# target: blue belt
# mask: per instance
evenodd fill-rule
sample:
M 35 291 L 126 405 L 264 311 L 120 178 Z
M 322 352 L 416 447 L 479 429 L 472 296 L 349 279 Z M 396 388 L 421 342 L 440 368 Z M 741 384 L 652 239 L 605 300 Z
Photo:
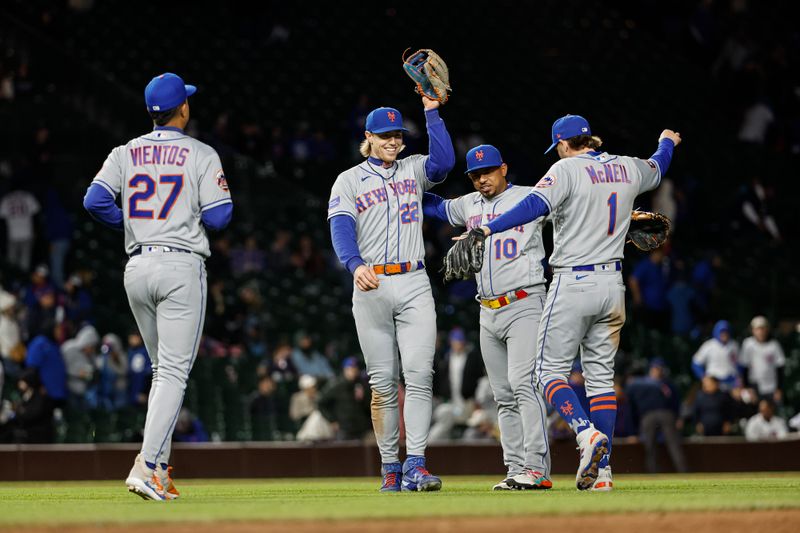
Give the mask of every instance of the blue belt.
M 620 260 L 612 263 L 606 263 L 594 265 L 590 265 L 576 266 L 571 268 L 572 271 L 606 271 L 610 270 L 621 271 L 622 267 Z
M 174 252 L 187 253 L 191 254 L 192 252 L 188 250 L 183 249 L 170 246 L 156 245 L 146 245 L 143 247 L 150 248 L 157 248 L 164 252 Z M 134 249 L 129 256 L 130 257 L 138 256 L 142 254 L 143 246 L 139 246 Z

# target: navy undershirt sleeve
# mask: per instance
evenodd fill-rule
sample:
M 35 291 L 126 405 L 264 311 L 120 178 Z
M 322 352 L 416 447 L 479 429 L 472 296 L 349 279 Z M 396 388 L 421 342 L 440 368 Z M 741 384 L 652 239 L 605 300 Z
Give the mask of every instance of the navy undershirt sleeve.
M 429 156 L 425 164 L 425 171 L 427 176 L 430 181 L 437 183 L 444 181 L 448 173 L 455 165 L 455 155 L 452 141 L 443 121 L 440 117 L 437 109 L 425 111 L 427 129 L 429 140 Z
M 512 228 L 523 225 L 549 213 L 549 208 L 542 198 L 537 195 L 532 193 L 511 209 L 487 224 L 493 234 L 497 234 Z
M 673 156 L 674 142 L 670 139 L 665 138 L 665 139 L 660 140 L 657 151 L 649 158 L 657 163 L 661 173 L 662 178 L 666 173 L 671 163 L 671 160 Z
M 365 261 L 361 258 L 357 243 L 356 230 L 356 223 L 350 216 L 344 215 L 334 216 L 330 221 L 331 235 L 334 250 L 340 262 L 353 274 L 358 266 L 365 264 Z
M 425 217 L 429 217 L 448 222 L 449 220 L 446 211 L 445 204 L 446 200 L 439 196 L 431 193 L 425 192 L 423 196 L 423 213 Z
M 229 202 L 203 211 L 201 215 L 201 220 L 205 227 L 211 230 L 222 230 L 228 225 L 232 217 L 233 204 Z
M 116 230 L 123 231 L 123 211 L 115 204 L 115 197 L 103 186 L 93 182 L 88 189 L 84 199 L 84 207 L 90 214 L 94 218 L 100 222 Z

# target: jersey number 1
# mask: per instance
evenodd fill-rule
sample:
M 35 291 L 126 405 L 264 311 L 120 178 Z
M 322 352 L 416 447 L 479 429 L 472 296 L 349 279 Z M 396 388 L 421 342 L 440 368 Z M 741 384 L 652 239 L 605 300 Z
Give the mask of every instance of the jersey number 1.
M 609 218 L 608 231 L 607 235 L 612 236 L 615 230 L 617 214 L 617 192 L 612 192 L 608 199 L 607 203 L 609 207 Z
M 154 211 L 146 209 L 139 208 L 139 202 L 147 201 L 155 195 L 156 191 L 156 183 L 148 174 L 136 174 L 129 182 L 129 187 L 137 189 L 129 198 L 129 218 L 146 219 L 154 219 Z M 160 210 L 158 216 L 158 220 L 163 220 L 168 217 L 183 187 L 183 175 L 161 175 L 159 178 L 159 184 L 164 185 L 170 185 L 171 189 L 166 200 Z M 143 184 L 144 190 L 138 190 Z

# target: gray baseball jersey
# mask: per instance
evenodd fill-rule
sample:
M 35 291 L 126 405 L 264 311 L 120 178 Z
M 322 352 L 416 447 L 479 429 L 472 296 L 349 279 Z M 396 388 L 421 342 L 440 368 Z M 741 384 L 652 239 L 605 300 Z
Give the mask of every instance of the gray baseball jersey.
M 426 449 L 432 409 L 432 380 L 436 330 L 435 306 L 427 273 L 418 270 L 400 275 L 379 275 L 380 284 L 377 289 L 363 292 L 354 286 L 353 299 L 353 314 L 372 389 L 371 407 L 373 427 L 383 464 L 399 461 L 399 418 L 397 385 L 399 378 L 398 351 L 401 359 L 406 388 L 404 415 L 406 434 L 406 454 L 423 456 Z M 397 161 L 388 169 L 366 161 L 340 174 L 333 185 L 328 207 L 328 219 L 338 216 L 349 216 L 356 221 L 357 244 L 361 256 L 368 265 L 407 262 L 418 263 L 424 259 L 425 252 L 422 231 L 422 194 L 436 184 L 426 177 L 425 166 L 428 156 L 413 155 Z
M 499 309 L 490 309 L 482 305 L 480 316 L 480 346 L 488 377 L 497 405 L 503 455 L 509 478 L 530 469 L 549 475 L 550 461 L 546 430 L 546 411 L 544 400 L 531 384 L 530 377 L 534 362 L 536 337 L 544 301 L 544 275 L 542 263 L 545 253 L 542 238 L 544 219 L 540 218 L 523 225 L 489 237 L 485 245 L 483 269 L 475 275 L 480 298 L 491 299 L 524 288 L 531 295 Z M 445 202 L 445 210 L 450 224 L 471 229 L 488 223 L 531 193 L 531 188 L 509 185 L 504 191 L 489 200 L 477 191 Z
M 480 298 L 495 298 L 513 290 L 545 284 L 542 261 L 545 255 L 541 232 L 545 220 L 541 218 L 496 235 L 490 235 L 485 244 L 483 268 L 476 276 Z M 489 200 L 476 191 L 452 200 L 446 200 L 445 207 L 449 222 L 454 226 L 465 226 L 468 230 L 486 224 L 499 216 L 506 210 L 511 208 L 531 193 L 531 188 L 509 185 L 506 190 Z
M 636 196 L 657 187 L 661 178 L 658 166 L 650 160 L 601 153 L 593 156 L 588 154 L 562 159 L 553 165 L 534 188 L 534 194 L 539 196 L 547 203 L 554 226 L 554 249 L 549 263 L 555 267 L 590 265 L 622 259 L 625 239 L 630 223 L 630 216 Z
M 337 216 L 349 216 L 356 221 L 357 243 L 361 256 L 367 264 L 381 264 L 424 260 L 425 253 L 422 231 L 422 194 L 436 184 L 425 175 L 425 166 L 428 156 L 413 155 L 399 160 L 388 169 L 372 164 L 368 160 L 340 174 L 333 185 L 328 206 L 328 219 Z
M 203 211 L 231 202 L 230 193 L 218 155 L 212 148 L 184 134 L 181 130 L 160 128 L 114 149 L 93 181 L 115 196 L 121 195 L 126 252 L 133 255 L 125 266 L 124 283 L 130 306 L 152 362 L 153 375 L 141 453 L 148 463 L 168 463 L 171 449 L 171 438 L 182 402 L 187 380 L 195 358 L 204 322 L 207 289 L 204 259 L 210 254 L 208 240 L 200 219 Z M 194 253 L 182 253 L 175 248 Z
M 213 148 L 176 130 L 159 129 L 134 139 L 112 150 L 93 182 L 101 185 L 114 196 L 121 195 L 124 223 L 126 252 L 130 255 L 137 246 L 144 244 L 167 245 L 189 250 L 205 257 L 210 255 L 209 242 L 201 222 L 201 212 L 232 201 L 219 157 Z

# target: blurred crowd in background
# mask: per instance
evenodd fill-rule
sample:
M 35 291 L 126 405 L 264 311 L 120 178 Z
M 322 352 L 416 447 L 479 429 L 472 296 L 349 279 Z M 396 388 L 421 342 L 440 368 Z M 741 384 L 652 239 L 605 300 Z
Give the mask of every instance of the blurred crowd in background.
M 800 406 L 800 336 L 795 295 L 800 284 L 790 259 L 798 234 L 789 217 L 798 188 L 792 181 L 800 155 L 800 82 L 797 78 L 798 30 L 753 1 L 685 1 L 669 13 L 652 16 L 654 1 L 629 2 L 611 11 L 600 5 L 580 5 L 585 14 L 563 18 L 564 28 L 573 31 L 595 17 L 604 23 L 596 32 L 627 45 L 621 50 L 598 47 L 598 57 L 618 61 L 621 69 L 636 75 L 642 58 L 635 49 L 653 50 L 647 68 L 664 69 L 663 113 L 646 126 L 619 122 L 603 105 L 620 105 L 601 87 L 585 112 L 612 151 L 652 150 L 660 127 L 676 127 L 687 139 L 663 185 L 642 204 L 674 220 L 674 240 L 648 256 L 627 249 L 628 318 L 617 360 L 619 413 L 616 436 L 655 442 L 657 433 L 673 444 L 681 436 L 743 435 L 751 439 L 780 438 L 797 429 Z M 332 253 L 323 211 L 334 176 L 355 162 L 367 112 L 391 98 L 405 102 L 408 154 L 427 151 L 422 116 L 398 67 L 395 81 L 376 80 L 373 93 L 320 70 L 317 84 L 287 59 L 287 74 L 264 82 L 239 53 L 259 43 L 253 54 L 309 59 L 298 35 L 320 35 L 343 18 L 312 9 L 305 13 L 268 2 L 248 17 L 198 15 L 198 25 L 229 24 L 235 39 L 209 42 L 220 63 L 209 66 L 232 80 L 202 79 L 187 132 L 214 146 L 222 156 L 236 202 L 232 229 L 212 236 L 206 329 L 176 430 L 176 441 L 370 439 L 369 387 L 350 316 L 351 279 Z M 119 442 L 139 439 L 149 390 L 150 364 L 121 290 L 122 246 L 120 238 L 91 221 L 81 208 L 81 196 L 109 149 L 148 127 L 139 90 L 160 65 L 135 46 L 122 53 L 98 32 L 122 32 L 112 7 L 89 0 L 35 4 L 12 1 L 0 17 L 0 117 L 5 125 L 0 135 L 0 257 L 1 441 L 6 442 Z M 426 220 L 427 262 L 436 296 L 440 330 L 436 361 L 432 439 L 497 440 L 496 412 L 477 346 L 477 309 L 472 281 L 442 284 L 435 271 L 456 230 Z M 481 120 L 469 115 L 486 104 L 485 80 L 467 81 L 472 67 L 444 46 L 443 52 L 461 84 L 443 113 L 460 159 L 474 145 L 489 141 L 501 147 L 514 182 L 532 185 L 551 163 L 538 158 L 553 117 L 578 110 L 574 102 L 538 111 L 523 135 L 514 121 L 514 109 L 497 107 L 504 120 Z M 593 64 L 577 50 L 545 47 L 533 60 L 546 67 L 563 59 L 589 72 Z M 391 35 L 411 13 L 377 7 L 364 15 L 382 19 Z M 436 192 L 450 197 L 470 191 L 458 168 Z M 193 83 L 208 65 L 175 59 L 169 66 Z M 681 80 L 693 102 L 676 102 L 675 77 Z M 551 438 L 566 438 L 568 432 L 555 417 L 550 426 Z M 543 90 L 527 77 L 518 91 Z M 644 106 L 649 97 L 632 90 L 631 98 Z M 570 383 L 582 388 L 578 365 Z M 153 8 L 145 6 L 137 16 L 146 18 Z M 492 21 L 513 23 L 511 14 Z

